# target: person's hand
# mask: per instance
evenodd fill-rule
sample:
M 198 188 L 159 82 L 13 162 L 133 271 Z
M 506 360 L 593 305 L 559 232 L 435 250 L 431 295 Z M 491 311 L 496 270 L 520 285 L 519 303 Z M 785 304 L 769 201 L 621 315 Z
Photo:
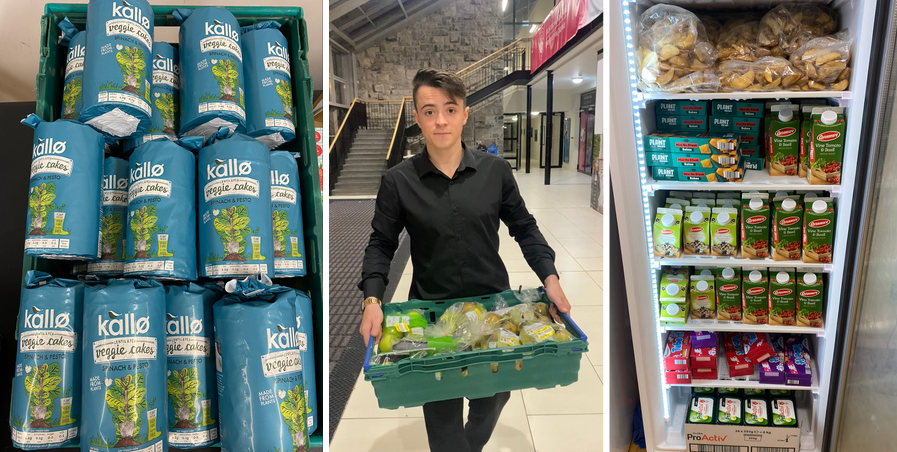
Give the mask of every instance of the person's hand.
M 559 280 L 557 275 L 550 275 L 544 282 L 545 291 L 551 303 L 549 311 L 553 319 L 556 323 L 563 323 L 560 318 L 558 312 L 569 314 L 571 310 L 571 306 L 560 285 Z
M 382 332 L 381 326 L 383 319 L 383 313 L 380 305 L 376 303 L 372 303 L 365 307 L 361 324 L 359 330 L 360 334 L 363 336 L 365 345 L 367 347 L 371 336 L 375 337 L 375 343 L 379 343 Z

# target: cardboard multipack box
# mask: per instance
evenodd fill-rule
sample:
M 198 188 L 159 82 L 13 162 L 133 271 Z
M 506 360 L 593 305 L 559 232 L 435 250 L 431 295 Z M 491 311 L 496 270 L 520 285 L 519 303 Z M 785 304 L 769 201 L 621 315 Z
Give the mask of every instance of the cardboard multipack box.
M 763 113 L 764 105 L 762 102 L 756 102 L 740 101 L 742 102 L 737 102 L 736 107 L 735 116 L 750 117 L 762 117 Z
M 735 116 L 737 113 L 737 108 L 736 110 L 737 102 L 736 101 L 728 100 L 713 100 L 710 114 L 715 117 L 724 116 Z
M 692 381 L 692 375 L 691 370 L 687 369 L 677 370 L 665 371 L 664 374 L 665 384 L 690 384 Z
M 747 425 L 685 423 L 686 450 L 690 451 L 711 450 L 729 450 L 743 452 L 754 452 L 762 450 L 773 450 L 777 452 L 800 452 L 800 430 L 797 425 L 786 427 L 756 427 Z
M 716 369 L 718 366 L 717 362 L 718 352 L 718 348 L 715 346 L 711 347 L 699 348 L 694 348 L 691 350 L 690 363 L 692 370 L 699 369 Z
M 670 167 L 652 166 L 652 178 L 656 181 L 666 180 L 669 181 L 674 181 L 678 180 L 678 172 L 676 167 Z
M 743 160 L 739 160 L 738 164 L 734 167 L 730 168 L 675 168 L 677 172 L 677 179 L 680 181 L 697 182 L 731 182 L 735 183 L 742 182 L 744 177 Z
M 754 370 L 753 365 L 747 357 L 745 353 L 741 337 L 739 333 L 726 333 L 723 337 L 723 346 L 725 350 L 727 364 L 730 377 L 736 377 L 752 375 Z
M 691 378 L 694 380 L 718 380 L 718 367 L 713 367 L 711 368 L 693 368 L 691 372 Z
M 674 331 L 669 333 L 665 346 L 663 359 L 665 371 L 685 370 L 689 370 L 689 357 L 691 348 L 690 341 L 690 336 L 688 332 L 680 331 Z
M 736 153 L 739 148 L 740 139 L 738 134 L 732 133 L 688 132 L 680 132 L 676 133 L 663 131 L 656 131 L 645 136 L 644 145 L 646 152 L 687 152 L 705 154 L 729 154 Z

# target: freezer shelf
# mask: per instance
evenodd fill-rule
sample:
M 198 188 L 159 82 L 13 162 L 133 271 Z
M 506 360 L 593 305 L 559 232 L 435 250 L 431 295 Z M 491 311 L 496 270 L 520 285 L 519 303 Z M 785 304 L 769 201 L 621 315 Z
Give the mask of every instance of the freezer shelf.
M 767 170 L 758 171 L 747 170 L 742 182 L 705 182 L 673 181 L 657 181 L 648 175 L 645 187 L 651 192 L 659 190 L 678 190 L 699 191 L 710 190 L 739 191 L 762 190 L 807 191 L 822 191 L 831 192 L 832 197 L 839 197 L 841 185 L 810 185 L 806 179 L 792 176 L 770 176 Z
M 824 328 L 788 326 L 760 325 L 737 323 L 699 323 L 702 322 L 712 322 L 708 320 L 699 321 L 691 318 L 688 323 L 682 323 L 660 322 L 661 328 L 667 331 L 702 331 L 725 332 L 746 332 L 780 334 L 810 334 L 819 337 L 824 337 L 825 332 Z
M 764 99 L 772 100 L 783 99 L 816 98 L 828 98 L 837 100 L 841 106 L 847 106 L 845 103 L 852 99 L 852 91 L 778 91 L 776 92 L 730 92 L 694 93 L 665 93 L 661 92 L 639 93 L 636 97 L 636 101 L 657 100 L 731 100 Z
M 804 263 L 801 261 L 776 261 L 772 259 L 749 259 L 715 256 L 697 257 L 699 256 L 688 256 L 690 257 L 672 258 L 657 258 L 656 262 L 660 265 L 665 266 L 723 266 L 747 268 L 792 267 L 820 270 L 825 273 L 830 273 L 834 264 L 812 263 Z
M 717 358 L 718 374 L 719 378 L 715 380 L 699 380 L 693 379 L 691 383 L 687 384 L 665 384 L 669 387 L 681 386 L 688 387 L 712 387 L 766 389 L 808 390 L 814 393 L 819 393 L 819 386 L 817 364 L 817 360 L 813 359 L 811 362 L 812 373 L 811 386 L 797 386 L 781 384 L 768 384 L 760 383 L 759 378 L 759 367 L 755 367 L 753 375 L 749 376 L 730 378 L 728 371 L 728 367 L 725 361 L 725 354 L 719 354 Z

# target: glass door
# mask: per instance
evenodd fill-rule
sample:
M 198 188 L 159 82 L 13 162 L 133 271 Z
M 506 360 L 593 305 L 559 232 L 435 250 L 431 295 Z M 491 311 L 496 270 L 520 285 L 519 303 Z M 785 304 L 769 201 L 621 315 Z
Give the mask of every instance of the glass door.
M 551 168 L 561 168 L 563 160 L 562 158 L 563 150 L 563 131 L 565 116 L 564 112 L 554 112 L 552 122 L 552 131 L 551 135 L 552 143 Z M 546 147 L 547 113 L 540 113 L 542 134 L 540 137 L 540 153 L 539 168 L 545 168 Z
M 520 168 L 521 149 L 524 144 L 522 140 L 524 124 L 525 114 L 517 113 L 519 114 L 505 114 L 503 125 L 503 156 L 511 165 L 515 170 Z

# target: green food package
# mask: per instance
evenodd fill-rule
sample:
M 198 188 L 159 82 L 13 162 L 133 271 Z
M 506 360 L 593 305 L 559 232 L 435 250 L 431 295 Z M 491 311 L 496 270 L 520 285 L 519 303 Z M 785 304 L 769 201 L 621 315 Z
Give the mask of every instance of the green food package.
M 776 196 L 773 201 L 772 237 L 773 259 L 777 261 L 797 261 L 801 259 L 801 248 L 803 224 L 803 207 L 800 203 L 800 195 L 789 195 L 787 196 Z
M 812 136 L 808 159 L 809 167 L 808 180 L 811 185 L 840 185 L 844 150 L 846 126 L 843 108 L 835 107 L 815 107 L 812 111 Z
M 770 320 L 768 324 L 782 326 L 792 326 L 796 325 L 796 312 L 795 275 L 793 269 L 789 268 L 770 268 L 769 298 L 770 312 Z
M 815 107 L 811 105 L 801 105 L 801 130 L 800 153 L 799 177 L 806 178 L 807 176 L 809 166 L 808 161 L 809 151 L 812 139 L 812 126 L 813 122 L 812 117 L 812 109 Z
M 766 390 L 762 389 L 754 388 L 745 388 L 743 391 L 744 396 L 747 397 L 765 397 L 766 395 Z
M 677 258 L 681 256 L 681 235 L 682 210 L 659 208 L 658 207 L 654 224 L 654 252 L 656 257 L 668 257 Z
M 743 409 L 742 407 L 743 403 L 742 399 L 738 397 L 734 397 L 730 395 L 720 396 L 718 400 L 718 406 L 716 420 L 718 424 L 737 425 L 741 425 L 743 420 Z
M 774 398 L 771 400 L 773 419 L 773 426 L 788 426 L 793 427 L 797 426 L 797 416 L 794 401 L 789 398 Z
M 716 319 L 716 298 L 714 284 L 714 276 L 712 275 L 694 275 L 690 277 L 689 294 L 691 305 L 691 318 L 696 319 Z
M 707 395 L 695 395 L 692 399 L 688 415 L 688 422 L 695 424 L 713 424 L 714 397 Z
M 689 200 L 672 197 L 668 197 L 665 201 L 665 205 L 664 208 L 670 209 L 675 209 L 684 211 L 686 207 L 690 206 L 691 204 Z
M 770 176 L 798 176 L 801 135 L 799 130 L 800 126 L 800 116 L 794 113 L 798 112 L 799 105 L 776 105 L 771 107 L 771 120 L 768 127 L 769 151 L 770 162 L 769 171 Z
M 775 397 L 792 397 L 794 392 L 794 391 L 790 390 L 776 389 L 770 389 L 769 392 L 770 396 Z
M 833 255 L 835 212 L 832 198 L 816 198 L 814 201 L 805 201 L 803 245 L 803 263 L 832 263 Z
M 685 207 L 686 213 L 683 226 L 684 242 L 684 250 L 686 255 L 693 255 L 710 256 L 710 225 L 711 207 L 692 206 Z M 712 202 L 714 200 L 698 199 L 697 201 L 708 201 Z
M 742 258 L 751 259 L 764 259 L 768 257 L 769 250 L 770 220 L 769 193 L 745 193 L 742 197 L 742 216 L 741 220 L 742 228 L 741 240 Z
M 731 321 L 738 322 L 742 321 L 742 292 L 741 287 L 742 283 L 741 268 L 736 268 L 727 267 L 716 270 L 715 283 L 717 294 L 717 319 L 720 321 Z
M 753 397 L 747 397 L 744 402 L 744 421 L 745 425 L 758 426 L 768 426 L 770 422 L 769 416 L 770 412 L 767 400 L 763 398 Z
M 741 389 L 737 388 L 717 388 L 717 393 L 721 395 L 740 395 L 741 393 Z
M 823 309 L 824 302 L 823 287 L 823 282 L 820 276 L 811 271 L 798 272 L 796 288 L 797 296 L 797 319 L 799 326 L 810 327 L 823 327 L 823 318 L 824 314 Z
M 754 270 L 744 273 L 742 282 L 744 309 L 744 324 L 769 324 L 769 319 L 768 288 L 769 284 L 767 274 L 767 270 Z
M 688 280 L 689 276 L 688 272 L 688 268 L 681 268 L 663 267 L 659 290 L 660 308 L 660 320 L 665 322 L 684 323 L 687 319 L 688 309 L 687 298 Z
M 715 388 L 709 387 L 693 387 L 692 390 L 692 395 L 708 394 L 712 394 L 716 393 Z
M 386 315 L 384 319 L 384 328 L 392 328 L 401 333 L 409 333 L 415 335 L 422 335 L 427 324 L 422 312 L 417 310 L 413 310 L 405 312 Z
M 738 234 L 737 230 L 738 218 L 738 209 L 729 207 L 714 207 L 712 212 L 710 223 L 711 253 L 714 256 L 735 256 L 737 253 L 737 246 Z M 719 201 L 729 201 L 725 199 Z

